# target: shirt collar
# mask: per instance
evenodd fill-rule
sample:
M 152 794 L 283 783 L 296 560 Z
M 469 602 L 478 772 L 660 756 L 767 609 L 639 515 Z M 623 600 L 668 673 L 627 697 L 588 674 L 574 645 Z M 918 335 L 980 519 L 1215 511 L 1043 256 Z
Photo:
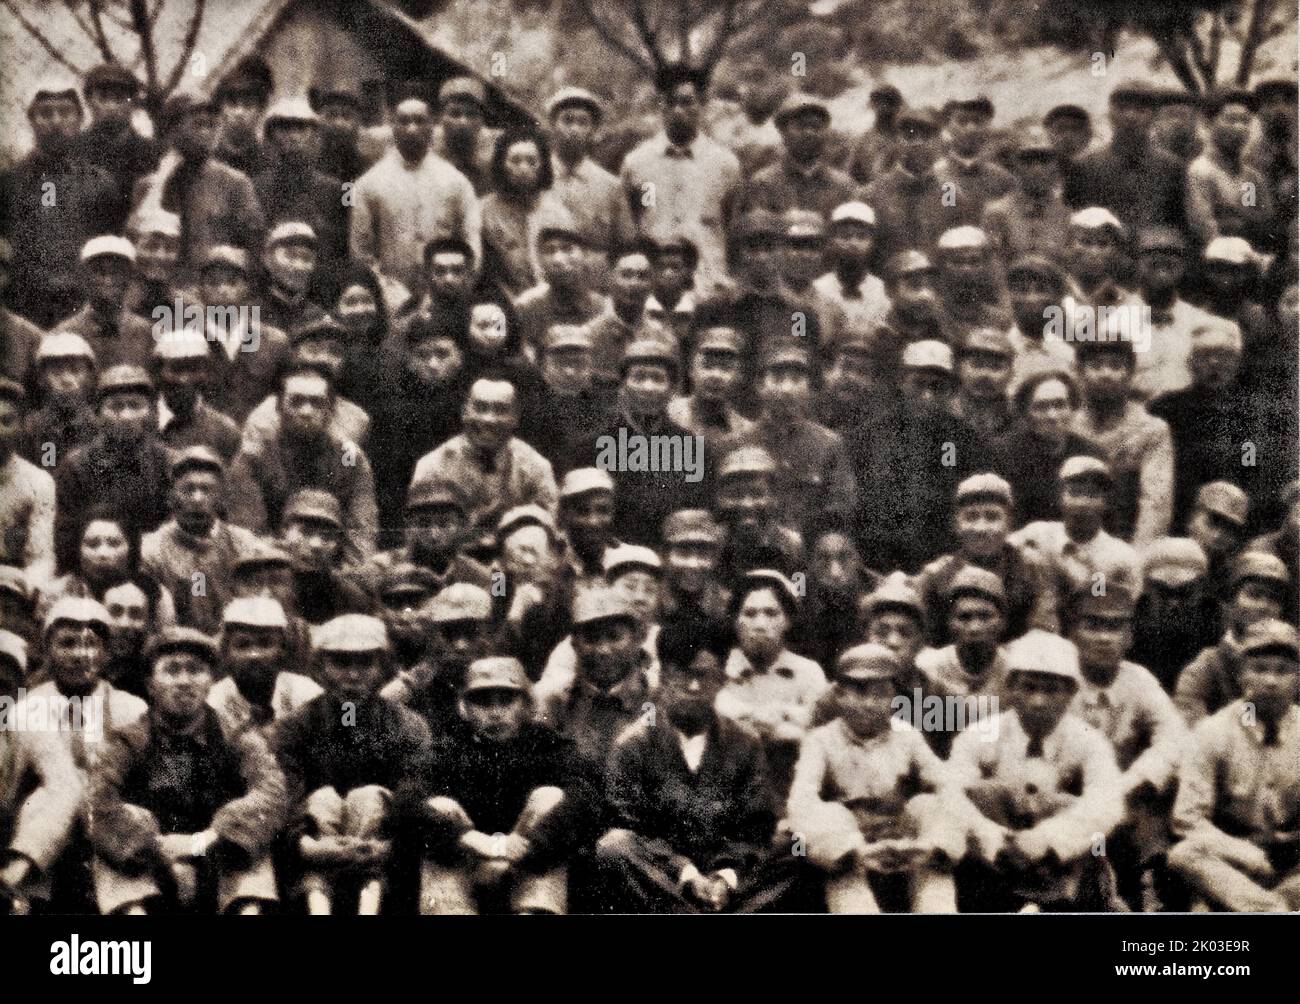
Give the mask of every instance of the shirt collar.
M 676 159 L 695 159 L 695 151 L 701 137 L 697 134 L 690 143 L 682 146 L 675 145 L 665 134 L 663 152 L 665 157 Z
M 580 696 L 588 702 L 598 700 L 613 701 L 627 714 L 639 711 L 648 691 L 648 685 L 644 673 L 648 658 L 643 648 L 638 654 L 637 664 L 626 677 L 607 690 L 602 690 L 583 677 L 579 677 L 575 689 L 575 696 Z
M 727 664 L 726 673 L 729 678 L 737 680 L 744 680 L 757 676 L 773 675 L 788 679 L 794 679 L 794 670 L 791 660 L 792 653 L 787 649 L 782 650 L 766 671 L 760 671 L 743 652 L 740 648 L 736 647 L 732 651 Z

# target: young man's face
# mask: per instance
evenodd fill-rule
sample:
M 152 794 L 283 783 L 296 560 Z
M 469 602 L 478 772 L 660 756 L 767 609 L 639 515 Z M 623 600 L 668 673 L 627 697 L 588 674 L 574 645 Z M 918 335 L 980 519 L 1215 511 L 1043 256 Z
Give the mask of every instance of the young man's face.
M 321 675 L 326 689 L 335 700 L 357 702 L 367 700 L 377 691 L 383 676 L 383 657 L 380 651 L 362 652 L 325 652 L 320 654 Z
M 141 588 L 133 582 L 128 581 L 106 590 L 103 599 L 103 604 L 109 615 L 109 653 L 116 658 L 127 658 L 140 654 L 148 631 L 150 612 L 149 601 Z
M 1082 614 L 1076 619 L 1069 636 L 1078 649 L 1081 662 L 1085 666 L 1108 670 L 1118 667 L 1132 642 L 1132 617 L 1121 613 L 1088 612 Z
M 1109 117 L 1115 138 L 1133 141 L 1145 141 L 1155 117 L 1154 109 L 1142 103 L 1121 102 L 1110 105 Z
M 46 651 L 50 673 L 61 691 L 84 693 L 93 688 L 101 677 L 107 655 L 106 640 L 100 632 L 87 624 L 56 624 L 48 637 Z
M 586 255 L 581 244 L 569 237 L 561 234 L 549 234 L 538 243 L 539 266 L 547 282 L 564 290 L 576 290 L 582 287 L 586 272 Z
M 528 583 L 549 589 L 558 570 L 558 554 L 550 533 L 543 527 L 536 525 L 525 525 L 512 531 L 501 543 L 501 564 L 511 581 L 518 584 Z
M 920 269 L 898 277 L 892 285 L 891 298 L 896 308 L 902 313 L 908 316 L 933 316 L 938 304 L 936 281 L 937 273 L 930 269 Z
M 470 443 L 477 449 L 487 452 L 494 452 L 504 446 L 517 428 L 518 412 L 514 385 L 506 381 L 480 379 L 473 384 L 462 413 L 463 430 Z
M 572 635 L 579 674 L 599 686 L 611 686 L 626 677 L 639 659 L 643 630 L 635 619 L 619 617 L 590 622 L 576 626 Z
M 696 653 L 688 665 L 682 666 L 667 662 L 661 666 L 661 698 L 665 705 L 665 712 L 672 723 L 690 734 L 697 734 L 711 719 L 715 700 L 726 681 L 723 664 L 713 652 L 702 650 Z
M 123 125 L 129 123 L 132 112 L 132 95 L 129 89 L 121 87 L 100 87 L 86 92 L 86 99 L 91 113 L 92 121 L 97 124 Z
M 698 129 L 703 107 L 702 97 L 691 83 L 681 83 L 661 97 L 661 106 L 666 130 L 670 138 L 676 137 L 678 141 L 685 141 L 694 135 Z
M 908 368 L 903 371 L 901 379 L 904 397 L 914 403 L 933 408 L 945 408 L 953 393 L 953 383 L 951 374 L 936 369 L 926 368 Z
M 1045 128 L 1058 155 L 1066 162 L 1071 161 L 1086 149 L 1092 138 L 1092 130 L 1088 121 L 1077 118 L 1062 117 L 1053 120 Z
M 120 307 L 134 272 L 134 267 L 128 259 L 114 255 L 105 254 L 93 258 L 85 264 L 88 298 L 101 307 L 110 308 Z
M 373 289 L 360 283 L 356 283 L 347 287 L 340 293 L 336 308 L 335 314 L 343 326 L 353 333 L 364 334 L 372 330 L 378 319 L 379 313 L 379 304 Z
M 776 500 L 770 480 L 767 476 L 760 474 L 734 475 L 723 480 L 718 490 L 717 503 L 718 512 L 722 519 L 735 529 L 755 531 L 768 521 L 776 505 Z
M 52 398 L 65 403 L 83 403 L 88 401 L 94 378 L 94 369 L 87 359 L 74 357 L 56 357 L 41 363 L 39 369 L 40 381 L 46 394 Z
M 832 225 L 829 240 L 830 256 L 837 264 L 864 267 L 870 262 L 875 246 L 874 228 L 857 220 L 843 220 Z
M 333 100 L 327 102 L 320 107 L 319 113 L 324 134 L 336 142 L 347 142 L 354 141 L 359 131 L 361 120 L 360 112 L 348 101 Z
M 1230 620 L 1239 633 L 1257 621 L 1281 616 L 1282 607 L 1277 587 L 1257 580 L 1248 578 L 1240 582 L 1233 596 L 1230 612 Z
M 443 104 L 439 117 L 448 146 L 458 149 L 473 151 L 484 122 L 483 111 L 476 101 L 462 97 L 453 97 Z
M 203 713 L 207 696 L 213 682 L 212 668 L 207 660 L 192 652 L 173 651 L 163 653 L 156 658 L 148 685 L 152 705 L 165 717 L 177 721 L 192 721 Z
M 989 263 L 987 252 L 983 247 L 964 247 L 949 249 L 941 252 L 941 267 L 944 278 L 949 285 L 957 289 L 968 289 L 976 287 L 985 281 Z
M 294 517 L 287 522 L 282 535 L 282 543 L 300 569 L 314 571 L 323 571 L 332 567 L 341 553 L 343 532 L 331 523 L 322 520 Z
M 143 233 L 136 241 L 137 267 L 142 278 L 148 281 L 159 283 L 171 283 L 180 259 L 181 248 L 179 238 L 166 233 Z
M 1090 478 L 1072 478 L 1061 486 L 1060 508 L 1063 520 L 1067 525 L 1077 527 L 1086 533 L 1100 530 L 1109 506 L 1109 487 L 1098 479 Z
M 821 156 L 825 148 L 830 127 L 829 121 L 819 111 L 807 109 L 785 119 L 780 129 L 782 141 L 791 159 L 800 164 L 809 164 Z
M 1017 178 L 1024 190 L 1036 193 L 1050 193 L 1060 181 L 1060 172 L 1059 163 L 1055 155 L 1043 155 L 1019 156 L 1015 163 Z
M 693 275 L 689 264 L 687 255 L 680 251 L 672 250 L 663 250 L 656 255 L 653 265 L 654 274 L 653 285 L 655 290 L 663 293 L 670 298 L 678 296 L 693 284 Z M 665 304 L 667 308 L 674 304 Z
M 472 281 L 472 271 L 469 260 L 463 251 L 438 251 L 431 257 L 426 270 L 431 293 L 438 299 L 453 302 L 459 301 L 467 295 Z
M 1217 147 L 1233 155 L 1239 154 L 1249 137 L 1253 116 L 1248 108 L 1240 104 L 1228 103 L 1215 115 L 1211 123 L 1211 136 Z
M 981 152 L 988 137 L 989 120 L 983 112 L 970 109 L 960 109 L 950 115 L 947 125 L 947 130 L 955 153 L 965 158 L 973 158 Z
M 700 399 L 708 401 L 726 401 L 737 390 L 742 378 L 741 358 L 738 354 L 720 349 L 706 348 L 696 352 L 693 358 L 691 372 L 692 390 Z
M 269 143 L 278 150 L 281 155 L 293 160 L 304 161 L 315 153 L 318 147 L 318 130 L 315 124 L 301 121 L 279 122 L 268 134 Z
M 792 284 L 801 288 L 825 272 L 826 263 L 824 242 L 817 238 L 797 238 L 785 241 L 782 256 L 782 275 Z
M 658 618 L 660 603 L 660 578 L 648 570 L 630 569 L 620 573 L 611 583 L 611 587 L 624 598 L 628 605 L 645 624 L 654 623 Z
M 1014 272 L 1008 279 L 1008 293 L 1017 324 L 1021 331 L 1032 336 L 1042 332 L 1046 321 L 1045 313 L 1048 307 L 1057 302 L 1058 294 L 1054 284 L 1045 277 L 1032 272 Z
M 592 366 L 590 349 L 573 346 L 560 349 L 547 350 L 543 357 L 542 372 L 543 378 L 549 389 L 558 394 L 565 396 L 578 395 L 590 389 L 592 377 Z
M 470 314 L 468 334 L 471 344 L 485 355 L 495 355 L 503 351 L 509 336 L 506 316 L 502 307 L 495 303 L 481 303 L 473 306 Z
M 1140 253 L 1137 262 L 1139 280 L 1146 291 L 1163 291 L 1175 288 L 1182 279 L 1186 269 L 1185 256 L 1173 251 L 1161 249 Z
M 669 584 L 679 592 L 694 595 L 701 594 L 711 580 L 717 566 L 719 554 L 717 545 L 698 541 L 685 540 L 669 543 L 665 557 L 665 575 Z
M 170 490 L 170 501 L 173 514 L 181 528 L 196 535 L 203 535 L 211 528 L 217 517 L 222 485 L 221 476 L 211 469 L 190 468 L 175 479 Z
M 317 264 L 317 253 L 314 246 L 305 242 L 283 241 L 271 247 L 264 256 L 264 264 L 271 278 L 278 284 L 294 293 L 301 293 L 305 291 Z
M 868 737 L 878 735 L 888 728 L 894 694 L 893 683 L 887 679 L 858 680 L 854 679 L 841 679 L 836 682 L 834 688 L 835 701 L 839 716 L 858 737 Z
M 130 543 L 121 525 L 114 520 L 98 519 L 88 523 L 82 535 L 79 552 L 80 569 L 83 576 L 95 581 L 101 581 L 115 574 L 125 572 L 129 563 Z
M 1239 353 L 1232 349 L 1224 347 L 1198 347 L 1191 354 L 1188 363 L 1194 385 L 1201 388 L 1212 391 L 1222 390 L 1233 384 L 1240 370 L 1241 357 Z
M 1094 351 L 1079 357 L 1077 367 L 1082 393 L 1091 401 L 1106 403 L 1122 401 L 1127 398 L 1133 375 L 1133 356 L 1123 351 Z
M 976 596 L 960 596 L 952 603 L 949 613 L 949 633 L 953 641 L 959 648 L 991 650 L 1000 642 L 1005 626 L 1005 619 L 997 604 L 990 599 Z
M 451 505 L 417 507 L 407 511 L 405 535 L 408 545 L 434 555 L 443 555 L 451 553 L 459 542 L 465 527 L 465 517 L 459 508 Z
M 1064 443 L 1068 435 L 1075 411 L 1071 395 L 1066 384 L 1059 380 L 1044 380 L 1034 390 L 1028 402 L 1027 411 L 1028 424 L 1035 435 L 1046 442 L 1056 444 Z
M 821 534 L 814 544 L 810 558 L 810 571 L 812 580 L 818 588 L 833 593 L 852 595 L 861 587 L 862 560 L 856 548 L 845 534 L 833 531 Z
M 921 623 L 917 617 L 899 610 L 884 610 L 870 618 L 865 633 L 865 640 L 883 645 L 896 654 L 904 666 L 911 666 L 925 641 Z
M 513 143 L 506 152 L 503 164 L 505 177 L 511 190 L 518 192 L 535 192 L 541 177 L 542 162 L 541 153 L 536 143 L 530 140 Z
M 196 109 L 185 114 L 183 118 L 176 126 L 175 147 L 186 161 L 193 163 L 204 161 L 210 156 L 215 147 L 218 127 L 217 116 L 210 109 Z M 245 135 L 253 135 L 251 126 L 245 131 Z
M 790 620 L 785 610 L 771 589 L 756 589 L 744 599 L 737 615 L 736 628 L 737 643 L 750 659 L 762 659 L 775 657 L 783 648 L 786 635 L 790 627 Z
M 552 119 L 552 134 L 556 152 L 570 161 L 577 161 L 587 154 L 591 146 L 596 127 L 594 116 L 589 108 L 579 105 L 566 105 L 557 110 Z
M 29 111 L 29 120 L 36 144 L 39 149 L 52 153 L 62 152 L 79 132 L 83 114 L 78 103 L 70 97 L 45 97 L 37 101 Z
M 426 636 L 428 623 L 424 608 L 430 597 L 426 590 L 411 588 L 404 588 L 387 592 L 382 597 L 381 615 L 387 627 L 390 638 L 401 644 L 422 648 Z
M 1113 275 L 1118 253 L 1118 241 L 1106 227 L 1072 227 L 1068 251 L 1071 271 L 1077 276 L 1089 280 L 1096 280 Z
M 658 415 L 664 412 L 674 390 L 672 376 L 668 367 L 657 363 L 640 362 L 629 365 L 623 380 L 623 390 L 630 407 L 639 415 Z
M 648 257 L 644 253 L 626 254 L 616 262 L 611 274 L 610 295 L 616 305 L 639 310 L 644 304 L 651 291 L 651 266 Z
M 825 373 L 825 385 L 837 399 L 860 403 L 863 397 L 875 393 L 879 387 L 877 370 L 870 355 L 858 349 L 843 348 L 834 356 L 831 366 Z
M 995 352 L 977 351 L 967 351 L 961 355 L 958 370 L 961 389 L 968 396 L 975 399 L 993 401 L 1004 400 L 1013 372 L 1012 357 Z
M 1056 727 L 1066 712 L 1075 692 L 1075 685 L 1071 680 L 1051 674 L 1019 671 L 1011 674 L 1006 687 L 1008 702 L 1017 713 L 1021 724 L 1030 736 L 1040 738 L 1049 735 Z
M 1244 700 L 1255 708 L 1259 715 L 1274 721 L 1280 719 L 1297 700 L 1300 677 L 1300 665 L 1293 654 L 1263 652 L 1246 656 L 1242 662 L 1240 677 Z
M 421 161 L 427 153 L 432 142 L 433 130 L 433 118 L 428 104 L 419 99 L 407 99 L 400 103 L 394 111 L 392 126 L 394 144 L 405 161 L 412 162 Z
M 779 365 L 766 368 L 761 374 L 759 386 L 759 397 L 765 413 L 772 416 L 797 417 L 806 414 L 811 398 L 811 381 L 807 368 L 795 365 Z
M 211 265 L 203 269 L 200 280 L 203 299 L 207 305 L 232 306 L 248 303 L 249 299 L 249 286 L 248 277 L 242 272 L 224 265 Z
M 510 688 L 483 688 L 466 693 L 460 703 L 460 712 L 474 734 L 484 740 L 495 743 L 509 742 L 520 735 L 531 717 L 532 707 L 529 698 L 521 691 Z
M 905 169 L 915 175 L 923 174 L 931 168 L 937 158 L 937 133 L 930 129 L 915 123 L 905 123 L 899 130 L 898 141 L 899 161 Z
M 223 132 L 243 138 L 252 137 L 262 113 L 263 103 L 260 95 L 253 93 L 230 93 L 222 97 L 220 108 L 220 122 Z
M 461 619 L 450 621 L 435 622 L 432 626 L 432 642 L 442 665 L 462 670 L 474 659 L 487 653 L 489 636 L 484 622 L 472 619 Z
M 955 512 L 955 531 L 962 553 L 971 557 L 990 557 L 997 554 L 1003 547 L 1010 529 L 1010 515 L 1005 506 L 998 502 L 977 499 L 960 506 Z
M 431 387 L 443 387 L 453 382 L 463 368 L 463 353 L 451 337 L 431 337 L 421 339 L 409 348 L 408 365 L 421 383 Z
M 192 410 L 207 382 L 208 374 L 208 361 L 206 357 L 163 359 L 158 372 L 159 387 L 169 407 L 175 412 L 187 414 Z
M 1212 561 L 1222 561 L 1231 556 L 1238 548 L 1242 542 L 1241 529 L 1230 520 L 1201 506 L 1197 506 L 1188 520 L 1187 535 L 1197 542 Z
M 600 489 L 563 500 L 561 504 L 561 522 L 573 546 L 581 553 L 595 553 L 611 540 L 610 530 L 614 516 L 614 500 L 612 492 Z
M 285 380 L 281 394 L 280 411 L 283 425 L 286 431 L 305 439 L 318 439 L 326 434 L 333 412 L 333 399 L 329 384 L 324 377 L 316 374 L 306 373 L 291 375 Z
M 98 408 L 98 414 L 102 431 L 112 441 L 123 444 L 136 443 L 143 439 L 155 425 L 155 408 L 153 400 L 143 393 L 135 391 L 122 391 L 108 394 L 101 401 Z
M 278 628 L 257 627 L 238 625 L 228 625 L 223 630 L 222 656 L 224 668 L 241 687 L 257 692 L 268 689 L 288 654 L 284 631 Z
M 737 267 L 743 278 L 752 286 L 762 289 L 774 282 L 778 276 L 781 256 L 779 246 L 773 238 L 764 235 L 747 238 L 742 245 L 740 257 Z

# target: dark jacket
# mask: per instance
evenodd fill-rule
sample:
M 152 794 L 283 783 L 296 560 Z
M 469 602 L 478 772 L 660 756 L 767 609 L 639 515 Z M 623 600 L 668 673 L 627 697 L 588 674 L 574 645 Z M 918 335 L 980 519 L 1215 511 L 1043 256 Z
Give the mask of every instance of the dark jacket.
M 1047 444 L 1022 424 L 1008 436 L 996 444 L 995 470 L 1011 484 L 1015 506 L 1015 522 L 1017 526 L 1040 520 L 1056 520 L 1060 518 L 1058 472 L 1065 460 L 1072 456 L 1090 456 L 1105 460 L 1102 450 L 1089 440 L 1074 433 L 1068 434 L 1063 451 L 1058 454 L 1051 453 Z

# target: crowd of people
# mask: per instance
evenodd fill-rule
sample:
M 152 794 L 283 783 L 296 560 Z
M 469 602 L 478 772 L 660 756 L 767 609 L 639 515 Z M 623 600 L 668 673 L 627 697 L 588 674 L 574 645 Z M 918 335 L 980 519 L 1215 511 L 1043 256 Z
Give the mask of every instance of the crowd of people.
M 148 139 L 131 126 L 143 103 L 139 81 L 116 64 L 36 87 L 27 111 L 35 148 L 0 178 L 0 907 L 14 912 L 449 913 L 1300 910 L 1300 483 L 1297 479 L 1297 87 L 1285 78 L 1195 99 L 1128 82 L 1110 93 L 1107 139 L 1084 107 L 1062 104 L 995 142 L 990 99 L 966 94 L 938 109 L 882 84 L 865 135 L 838 136 L 822 99 L 795 92 L 773 114 L 781 145 L 719 142 L 704 129 L 709 73 L 677 64 L 658 70 L 661 129 L 610 164 L 597 158 L 606 102 L 576 86 L 555 93 L 536 124 L 488 130 L 488 91 L 472 76 L 398 89 L 382 123 L 364 123 L 361 96 L 342 88 L 286 98 L 254 56 L 207 97 L 182 90 L 165 99 Z

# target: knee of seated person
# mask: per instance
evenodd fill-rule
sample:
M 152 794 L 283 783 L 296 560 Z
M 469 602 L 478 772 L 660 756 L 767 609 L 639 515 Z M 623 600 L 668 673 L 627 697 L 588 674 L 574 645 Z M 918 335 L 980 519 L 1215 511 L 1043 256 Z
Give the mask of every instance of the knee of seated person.
M 315 818 L 330 818 L 341 817 L 344 804 L 344 800 L 333 786 L 325 786 L 314 791 L 307 795 L 303 804 L 305 813 Z
M 385 787 L 378 785 L 368 785 L 351 789 L 344 800 L 349 813 L 362 812 L 372 812 L 386 813 L 392 797 L 391 792 Z
M 425 803 L 429 813 L 450 822 L 462 823 L 469 817 L 459 802 L 449 796 L 435 796 L 427 799 Z
M 539 815 L 549 813 L 558 807 L 563 801 L 565 797 L 564 790 L 556 786 L 540 786 L 532 791 L 526 801 L 523 812 Z
M 1194 867 L 1198 861 L 1203 858 L 1207 850 L 1203 842 L 1194 836 L 1190 836 L 1173 845 L 1167 853 L 1167 863 L 1170 868 L 1176 871 L 1185 872 Z
M 616 828 L 608 831 L 599 839 L 596 845 L 596 855 L 598 859 L 607 861 L 628 858 L 633 852 L 636 840 L 635 833 L 629 829 Z

